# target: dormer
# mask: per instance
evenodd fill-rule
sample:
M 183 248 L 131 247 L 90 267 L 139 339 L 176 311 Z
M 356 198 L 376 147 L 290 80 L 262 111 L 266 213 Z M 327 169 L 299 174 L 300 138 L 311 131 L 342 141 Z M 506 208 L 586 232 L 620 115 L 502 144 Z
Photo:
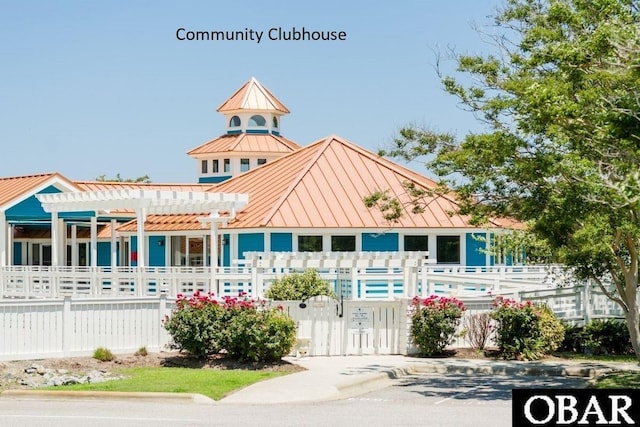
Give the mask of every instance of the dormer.
M 216 110 L 225 116 L 227 128 L 226 129 L 227 134 L 251 133 L 256 134 L 262 134 L 269 133 L 275 135 L 280 135 L 280 121 L 282 116 L 289 113 L 287 107 L 280 101 L 267 89 L 258 82 L 255 78 L 252 78 L 246 83 Z

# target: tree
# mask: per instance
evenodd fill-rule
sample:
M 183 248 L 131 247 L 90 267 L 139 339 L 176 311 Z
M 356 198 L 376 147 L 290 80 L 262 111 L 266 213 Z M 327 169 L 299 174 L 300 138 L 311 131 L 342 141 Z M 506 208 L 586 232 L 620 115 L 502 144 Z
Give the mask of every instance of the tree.
M 528 224 L 527 231 L 547 246 L 558 260 L 573 268 L 578 278 L 592 280 L 623 309 L 635 353 L 640 358 L 639 310 L 637 301 L 640 225 L 640 17 L 638 0 L 509 0 L 496 14 L 494 30 L 490 36 L 495 52 L 490 55 L 454 55 L 458 69 L 447 76 L 439 65 L 437 70 L 446 91 L 455 96 L 485 127 L 485 131 L 467 134 L 462 140 L 433 130 L 410 127 L 401 130 L 392 147 L 383 154 L 410 159 L 429 154 L 428 167 L 440 177 L 443 186 L 456 190 L 461 213 L 470 215 L 479 225 L 488 217 L 510 217 Z M 420 195 L 413 199 L 419 209 Z
M 96 178 L 96 181 L 105 182 L 122 182 L 143 183 L 151 183 L 150 177 L 146 174 L 142 176 L 135 178 L 129 178 L 125 179 L 120 176 L 120 173 L 117 173 L 115 177 L 109 179 L 104 173 Z

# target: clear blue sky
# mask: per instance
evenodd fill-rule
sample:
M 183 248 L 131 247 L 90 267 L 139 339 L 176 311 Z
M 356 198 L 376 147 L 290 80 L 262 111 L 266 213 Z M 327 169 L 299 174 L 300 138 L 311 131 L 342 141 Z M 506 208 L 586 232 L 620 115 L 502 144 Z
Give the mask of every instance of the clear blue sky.
M 471 25 L 487 25 L 501 0 L 411 1 L 276 1 L 272 0 L 200 1 L 58 1 L 0 0 L 0 177 L 56 171 L 73 180 L 93 180 L 99 175 L 133 177 L 148 174 L 154 182 L 196 182 L 197 164 L 185 152 L 223 133 L 225 122 L 215 109 L 253 75 L 293 112 L 281 121 L 282 134 L 303 146 L 333 133 L 374 151 L 386 145 L 400 126 L 413 122 L 462 135 L 478 126 L 471 115 L 460 110 L 455 99 L 445 94 L 434 71 L 434 50 L 455 47 L 458 52 L 476 52 L 490 50 Z M 347 41 L 264 41 L 195 41 L 178 41 L 175 36 L 177 28 L 202 31 L 242 31 L 247 28 L 265 32 L 274 26 L 288 30 L 294 27 L 312 30 L 346 31 Z

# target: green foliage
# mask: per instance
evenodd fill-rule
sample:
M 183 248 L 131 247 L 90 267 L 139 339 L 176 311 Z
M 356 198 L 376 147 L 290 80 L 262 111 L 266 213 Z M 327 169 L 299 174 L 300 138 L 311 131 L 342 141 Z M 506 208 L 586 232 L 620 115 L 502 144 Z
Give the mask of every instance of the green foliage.
M 94 351 L 93 358 L 94 358 L 100 361 L 111 361 L 115 359 L 115 357 L 109 349 L 103 347 L 99 347 Z
M 147 348 L 144 346 L 142 347 L 140 347 L 134 354 L 135 356 L 146 357 L 148 354 Z
M 262 310 L 262 311 L 246 309 L 236 311 L 225 328 L 225 348 L 229 357 L 236 358 L 242 361 L 256 362 L 261 361 L 271 361 L 278 360 L 290 352 L 296 341 L 296 323 L 279 309 Z
M 519 303 L 513 300 L 504 298 L 499 296 L 494 299 L 491 317 L 496 321 L 495 340 L 503 358 L 507 359 L 528 360 L 536 360 L 556 350 L 563 342 L 565 331 L 562 323 L 548 306 L 537 306 L 530 302 Z
M 226 320 L 225 311 L 218 301 L 210 295 L 202 295 L 198 293 L 188 299 L 179 294 L 176 303 L 176 308 L 171 315 L 165 319 L 164 326 L 173 339 L 172 347 L 177 349 L 184 350 L 197 357 L 203 357 L 220 352 L 224 346 L 223 335 L 222 331 Z
M 275 280 L 270 286 L 266 292 L 265 297 L 272 300 L 278 300 L 282 301 L 289 300 L 305 300 L 315 296 L 323 295 L 335 297 L 335 294 L 327 281 L 322 280 L 317 270 L 313 269 L 307 269 L 302 273 L 294 273 L 286 275 L 280 279 Z
M 590 322 L 583 328 L 582 332 L 584 351 L 591 354 L 600 355 L 621 355 L 633 353 L 633 349 L 631 343 L 629 333 L 625 323 L 616 319 L 596 320 Z
M 147 174 L 136 178 L 122 178 L 118 172 L 115 177 L 109 178 L 104 174 L 97 177 L 95 181 L 104 182 L 121 182 L 142 183 L 150 183 L 152 182 L 150 178 Z
M 481 132 L 466 135 L 462 140 L 432 130 L 409 127 L 402 130 L 386 154 L 408 160 L 428 155 L 427 166 L 455 191 L 461 214 L 469 214 L 475 223 L 482 224 L 490 218 L 509 217 L 525 223 L 528 231 L 543 243 L 555 260 L 573 267 L 578 277 L 593 280 L 626 312 L 637 313 L 638 266 L 640 249 L 640 148 L 640 71 L 640 9 L 636 0 L 508 0 L 494 18 L 489 34 L 484 34 L 497 50 L 492 55 L 455 55 L 456 70 L 443 70 L 439 62 L 438 73 L 445 89 L 484 124 Z M 639 318 L 629 316 L 635 352 L 640 356 Z
M 454 298 L 433 295 L 423 299 L 416 296 L 412 300 L 410 307 L 411 329 L 411 335 L 414 343 L 418 348 L 421 355 L 426 357 L 442 354 L 447 345 L 451 344 L 465 308 L 462 302 Z
M 559 348 L 560 351 L 582 353 L 596 356 L 627 355 L 634 353 L 628 329 L 624 321 L 613 319 L 608 319 L 604 320 L 596 319 L 591 321 L 584 326 L 573 326 L 568 324 L 564 324 L 565 332 L 565 336 L 564 340 Z
M 563 324 L 547 305 L 538 307 L 538 321 L 542 343 L 541 350 L 543 354 L 551 354 L 559 348 L 563 342 L 565 335 L 565 329 Z
M 164 326 L 172 337 L 174 347 L 188 352 L 197 357 L 203 358 L 216 353 L 226 352 L 228 357 L 253 362 L 278 360 L 290 352 L 296 341 L 296 323 L 279 308 L 269 308 L 263 303 L 258 304 L 254 301 L 242 297 L 236 298 L 226 297 L 219 300 L 211 294 L 202 294 L 197 292 L 189 298 L 179 295 L 176 302 L 176 310 L 164 320 Z

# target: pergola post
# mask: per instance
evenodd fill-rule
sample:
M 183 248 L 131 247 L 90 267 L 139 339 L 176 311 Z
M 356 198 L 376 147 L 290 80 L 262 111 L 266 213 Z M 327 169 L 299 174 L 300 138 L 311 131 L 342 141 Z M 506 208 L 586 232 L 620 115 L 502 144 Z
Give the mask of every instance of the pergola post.
M 8 252 L 7 231 L 8 231 L 5 212 L 3 210 L 0 214 L 0 265 L 2 267 L 10 265 L 8 258 Z
M 90 242 L 91 264 L 90 264 L 92 268 L 97 267 L 98 263 L 97 262 L 97 216 L 93 215 L 90 219 Z
M 52 210 L 51 213 L 51 263 L 52 267 L 57 267 L 59 264 L 59 250 L 60 246 L 59 241 L 59 231 L 58 210 Z
M 78 266 L 79 262 L 78 252 L 77 237 L 77 224 L 72 224 L 71 227 L 71 264 L 73 267 Z
M 118 256 L 117 245 L 117 239 L 116 230 L 117 222 L 114 218 L 111 221 L 111 241 L 110 245 L 111 255 L 111 259 L 110 263 L 112 271 L 117 267 L 118 263 L 118 259 L 117 254 Z
M 216 210 L 211 212 L 210 231 L 210 257 L 211 263 L 210 268 L 211 280 L 210 285 L 215 295 L 220 296 L 220 287 L 217 279 L 218 257 L 218 222 L 215 220 L 219 218 L 219 212 Z

